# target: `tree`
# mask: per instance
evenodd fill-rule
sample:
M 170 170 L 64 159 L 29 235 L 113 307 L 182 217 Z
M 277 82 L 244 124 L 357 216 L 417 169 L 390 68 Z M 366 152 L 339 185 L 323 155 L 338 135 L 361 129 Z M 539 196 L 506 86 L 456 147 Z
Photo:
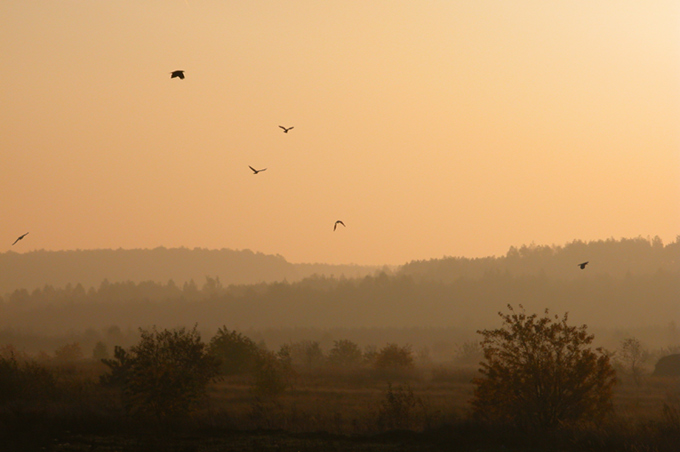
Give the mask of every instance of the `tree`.
M 92 356 L 92 358 L 98 361 L 100 360 L 109 358 L 109 355 L 108 348 L 104 342 L 102 341 L 98 341 L 95 345 L 93 349 Z
M 640 385 L 643 372 L 643 365 L 649 356 L 648 352 L 642 348 L 642 345 L 638 339 L 634 338 L 627 338 L 621 342 L 620 356 L 620 360 L 632 377 L 636 385 Z
M 389 343 L 377 352 L 374 363 L 375 367 L 379 369 L 385 370 L 389 369 L 393 370 L 402 369 L 409 369 L 414 367 L 414 362 L 413 353 L 410 345 L 406 345 L 401 347 L 396 344 Z
M 235 331 L 230 331 L 224 326 L 219 328 L 216 334 L 211 340 L 208 347 L 210 354 L 216 357 L 221 361 L 220 370 L 223 375 L 236 375 L 248 373 L 254 370 L 258 362 L 261 358 L 262 352 L 255 342 L 249 338 Z
M 125 407 L 130 414 L 151 415 L 160 421 L 188 414 L 205 395 L 207 384 L 218 375 L 219 361 L 207 353 L 207 347 L 194 327 L 190 332 L 184 329 L 157 331 L 154 327 L 151 331 L 140 329 L 141 341 L 127 352 L 120 347 L 115 347 L 114 360 L 101 360 L 111 368 L 111 373 L 103 377 L 101 381 L 122 385 Z
M 590 346 L 595 336 L 587 334 L 587 326 L 574 327 L 567 324 L 568 315 L 551 317 L 546 309 L 544 317 L 539 318 L 536 314 L 526 315 L 520 304 L 521 312 L 516 313 L 509 304 L 510 314 L 498 313 L 503 320 L 503 327 L 493 330 L 478 331 L 483 337 L 481 344 L 485 360 L 481 364 L 480 373 L 484 375 L 473 380 L 476 386 L 472 402 L 475 414 L 488 420 L 499 421 L 526 427 L 553 427 L 563 422 L 577 421 L 581 419 L 598 420 L 612 409 L 612 390 L 616 380 L 609 355 L 599 348 L 593 350 Z
M 302 340 L 302 341 L 291 343 L 290 347 L 287 351 L 291 360 L 293 365 L 302 367 L 304 369 L 309 370 L 318 368 L 325 362 L 325 357 L 318 341 Z
M 80 346 L 77 342 L 66 344 L 56 349 L 54 353 L 56 361 L 64 363 L 77 361 L 83 358 L 83 354 L 82 350 Z
M 348 367 L 357 366 L 361 363 L 363 355 L 361 350 L 357 344 L 349 340 L 341 340 L 337 341 L 334 341 L 334 347 L 329 351 L 328 360 L 330 364 L 340 367 Z

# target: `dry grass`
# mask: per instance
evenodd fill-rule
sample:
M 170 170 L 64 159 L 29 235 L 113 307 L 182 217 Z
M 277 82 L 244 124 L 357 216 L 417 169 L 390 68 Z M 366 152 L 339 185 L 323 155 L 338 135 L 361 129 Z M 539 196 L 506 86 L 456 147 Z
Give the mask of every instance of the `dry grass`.
M 421 433 L 420 440 L 448 445 L 454 444 L 485 445 L 491 451 L 500 444 L 517 445 L 516 450 L 545 450 L 545 444 L 567 444 L 570 448 L 561 450 L 609 450 L 663 452 L 676 451 L 680 440 L 680 379 L 646 377 L 639 386 L 624 379 L 615 389 L 614 413 L 604 425 L 591 425 L 586 422 L 534 437 L 527 446 L 527 437 L 500 426 L 484 426 L 471 421 L 468 415 L 469 401 L 473 392 L 472 378 L 477 375 L 475 368 L 434 367 L 387 377 L 364 369 L 354 371 L 332 372 L 326 369 L 297 373 L 290 388 L 277 397 L 261 397 L 252 391 L 250 377 L 230 377 L 212 384 L 206 401 L 187 423 L 179 427 L 173 425 L 173 434 L 192 431 L 202 437 L 221 432 L 251 432 L 276 431 L 296 435 L 320 432 L 348 437 L 377 435 L 385 429 L 379 422 L 381 408 L 385 401 L 389 382 L 395 388 L 409 388 L 416 400 L 406 429 Z M 0 434 L 28 430 L 37 435 L 69 431 L 87 436 L 134 435 L 150 428 L 125 417 L 117 390 L 98 385 L 98 378 L 107 369 L 99 363 L 83 361 L 74 364 L 52 362 L 44 364 L 54 376 L 58 391 L 45 400 L 0 402 Z

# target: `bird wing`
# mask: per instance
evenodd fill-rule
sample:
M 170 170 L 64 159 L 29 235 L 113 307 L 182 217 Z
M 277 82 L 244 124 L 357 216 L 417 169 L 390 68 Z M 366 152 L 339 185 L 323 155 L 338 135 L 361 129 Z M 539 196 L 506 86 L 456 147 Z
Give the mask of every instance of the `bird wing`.
M 17 238 L 13 244 L 12 245 L 12 246 L 18 242 L 18 241 L 23 239 L 27 234 L 28 236 L 28 232 L 24 234 Z
M 266 170 L 268 168 L 263 168 L 265 169 L 258 170 L 261 172 Z
M 256 170 L 251 166 L 248 167 L 254 172 L 257 173 L 257 170 Z
M 284 131 L 287 130 L 284 126 L 280 126 L 280 125 L 278 126 L 284 130 Z

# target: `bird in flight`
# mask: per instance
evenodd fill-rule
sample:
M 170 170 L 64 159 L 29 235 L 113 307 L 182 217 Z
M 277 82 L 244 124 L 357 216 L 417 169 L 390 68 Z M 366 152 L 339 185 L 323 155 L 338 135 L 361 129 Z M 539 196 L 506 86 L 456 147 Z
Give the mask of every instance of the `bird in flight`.
M 333 231 L 335 231 L 337 227 L 338 224 L 340 224 L 344 227 L 346 227 L 344 223 L 340 220 L 337 220 L 334 225 Z
M 258 170 L 257 170 L 251 166 L 248 167 L 253 171 L 254 174 L 258 174 L 258 173 L 266 170 L 267 168 L 262 169 Z
M 176 70 L 171 72 L 171 79 L 177 77 L 181 79 L 183 79 L 185 78 L 183 70 Z
M 12 245 L 12 246 L 17 243 L 17 242 L 21 240 L 27 235 L 28 235 L 28 232 L 18 237 Z
M 289 127 L 287 128 L 283 126 L 279 126 L 282 130 L 283 128 L 284 133 L 289 133 L 287 132 L 295 127 Z
M 585 270 L 586 265 L 590 262 L 588 261 L 584 262 L 577 265 L 583 270 L 584 268 Z

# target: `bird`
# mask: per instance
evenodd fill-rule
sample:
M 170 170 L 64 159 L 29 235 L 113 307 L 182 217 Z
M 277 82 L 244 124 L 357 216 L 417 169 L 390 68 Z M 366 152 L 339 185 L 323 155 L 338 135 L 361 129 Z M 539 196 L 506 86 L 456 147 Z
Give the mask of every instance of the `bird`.
M 171 79 L 177 77 L 181 79 L 183 79 L 185 78 L 183 70 L 176 70 L 171 72 Z
M 583 270 L 584 268 L 585 270 L 586 265 L 590 262 L 588 261 L 584 262 L 577 265 Z
M 266 170 L 267 168 L 262 169 L 258 170 L 257 170 L 251 166 L 248 167 L 253 171 L 254 174 L 258 174 L 258 173 Z
M 21 240 L 27 235 L 28 235 L 28 232 L 20 236 L 16 239 L 12 245 L 12 246 L 17 243 L 17 242 Z
M 289 127 L 287 128 L 283 126 L 279 125 L 280 128 L 283 129 L 284 133 L 289 133 L 287 132 L 295 127 Z
M 344 223 L 340 220 L 337 220 L 334 225 L 333 231 L 335 231 L 337 227 L 338 224 L 340 224 L 344 227 L 346 227 Z

